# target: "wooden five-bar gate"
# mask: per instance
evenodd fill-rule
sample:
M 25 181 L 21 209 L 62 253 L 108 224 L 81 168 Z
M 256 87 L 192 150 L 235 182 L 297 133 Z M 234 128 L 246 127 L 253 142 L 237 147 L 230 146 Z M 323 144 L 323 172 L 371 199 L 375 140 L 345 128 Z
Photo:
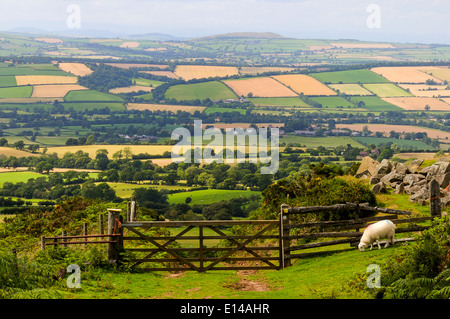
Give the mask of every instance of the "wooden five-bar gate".
M 290 207 L 283 204 L 278 215 L 278 219 L 270 220 L 152 221 L 137 221 L 136 214 L 128 211 L 125 222 L 120 209 L 108 209 L 108 225 L 107 234 L 93 235 L 49 237 L 43 237 L 41 241 L 42 250 L 47 245 L 59 245 L 101 243 L 108 244 L 108 261 L 120 263 L 127 261 L 134 267 L 140 266 L 138 269 L 152 271 L 180 271 L 191 270 L 202 272 L 213 270 L 280 269 L 290 266 L 293 259 L 306 257 L 317 254 L 342 251 L 342 247 L 335 251 L 314 249 L 319 247 L 347 244 L 354 249 L 363 233 L 363 229 L 373 222 L 387 218 L 397 225 L 404 223 L 406 227 L 397 228 L 396 233 L 407 233 L 425 230 L 430 226 L 416 224 L 440 217 L 440 210 L 433 201 L 431 214 L 427 216 L 408 218 L 411 212 L 350 203 L 329 206 L 307 207 Z M 315 213 L 338 210 L 355 210 L 355 217 L 347 220 L 329 221 L 295 222 L 292 215 Z M 361 218 L 363 212 L 377 213 L 377 216 Z M 396 242 L 410 241 L 414 238 L 397 238 Z M 238 232 L 229 232 L 230 227 L 239 227 Z M 313 248 L 314 252 L 304 253 L 295 253 Z M 102 240 L 92 241 L 87 239 L 99 237 Z M 304 231 L 315 226 L 315 232 Z M 79 239 L 83 241 L 68 241 L 68 239 Z M 136 208 L 135 202 L 131 207 Z M 305 244 L 304 239 L 310 240 Z

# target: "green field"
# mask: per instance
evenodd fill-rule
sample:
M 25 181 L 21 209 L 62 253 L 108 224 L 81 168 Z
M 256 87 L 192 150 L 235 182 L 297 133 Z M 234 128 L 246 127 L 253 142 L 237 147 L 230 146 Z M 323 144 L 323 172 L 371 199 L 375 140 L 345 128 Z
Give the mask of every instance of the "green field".
M 132 78 L 133 84 L 143 86 L 152 87 L 156 87 L 161 85 L 165 83 L 166 82 L 160 81 L 147 79 L 141 78 Z
M 176 186 L 164 185 L 153 185 L 145 184 L 129 183 L 125 183 L 117 182 L 119 183 L 108 182 L 109 186 L 116 191 L 116 196 L 123 198 L 130 198 L 136 188 L 151 188 L 160 190 L 162 189 L 173 190 L 188 189 L 188 187 L 175 185 Z
M 229 200 L 233 198 L 248 197 L 255 194 L 260 196 L 262 192 L 243 190 L 228 190 L 210 189 L 202 190 L 170 194 L 168 198 L 168 202 L 172 204 L 178 204 L 185 203 L 185 198 L 189 197 L 193 198 L 189 205 L 197 204 L 202 205 L 211 204 L 223 200 Z
M 250 98 L 249 100 L 254 104 L 258 106 L 275 106 L 296 107 L 294 106 L 303 107 L 311 107 L 311 106 L 305 103 L 302 99 L 295 97 L 283 97 L 279 98 Z
M 349 107 L 352 108 L 356 106 L 354 105 L 343 98 L 338 96 L 328 96 L 326 97 L 311 97 L 310 99 L 321 104 L 323 108 L 336 108 L 340 107 L 347 108 Z
M 17 85 L 16 80 L 14 76 L 0 76 L 0 87 L 6 87 L 15 86 Z
M 125 108 L 123 104 L 118 102 L 65 102 L 67 103 L 62 103 L 62 104 L 66 110 L 70 110 L 72 108 L 75 110 L 86 110 L 101 109 L 108 108 L 112 111 L 121 111 L 125 110 Z
M 196 99 L 203 100 L 208 98 L 212 100 L 231 99 L 236 99 L 237 97 L 226 85 L 220 82 L 214 81 L 201 83 L 176 85 L 171 87 L 166 91 L 165 97 L 169 99 L 172 98 L 179 100 L 194 100 Z
M 33 86 L 21 86 L 17 87 L 10 87 L 0 88 L 0 98 L 26 98 L 31 96 L 33 90 Z
M 2 187 L 5 182 L 17 183 L 20 182 L 26 182 L 31 178 L 36 178 L 45 176 L 47 176 L 42 174 L 34 172 L 28 171 L 20 171 L 16 172 L 4 172 L 0 173 L 0 187 Z
M 371 71 L 366 69 L 360 70 L 353 70 L 343 71 L 329 72 L 313 73 L 309 75 L 324 83 L 333 83 L 335 84 L 340 83 L 384 83 L 389 82 L 385 78 Z
M 374 84 L 372 83 L 370 84 L 365 84 L 363 85 L 366 89 L 370 91 L 379 97 L 397 97 L 412 96 L 412 95 L 396 85 L 392 83 L 378 83 Z
M 115 95 L 96 91 L 94 90 L 79 90 L 75 91 L 71 91 L 65 96 L 65 100 L 68 102 L 87 101 L 102 101 L 111 102 L 109 101 L 118 102 L 123 102 L 122 98 L 119 97 Z
M 394 111 L 402 111 L 402 109 L 381 99 L 381 98 L 374 96 L 357 96 L 355 97 L 351 97 L 350 100 L 356 104 L 360 101 L 364 102 L 364 108 L 369 110 L 373 112 Z
M 44 69 L 44 70 L 25 67 L 8 67 L 6 68 L 0 68 L 0 76 L 7 75 L 37 75 L 58 76 L 72 76 L 72 74 L 59 70 L 50 70 Z
M 410 149 L 425 150 L 429 150 L 431 151 L 436 149 L 428 145 L 421 141 L 405 140 L 401 139 L 387 138 L 365 137 L 353 137 L 353 139 L 357 141 L 366 146 L 373 144 L 376 146 L 384 145 L 388 143 L 393 143 L 398 145 L 402 149 Z
M 284 142 L 286 143 L 299 143 L 303 145 L 308 148 L 315 148 L 319 146 L 327 147 L 328 148 L 332 148 L 337 146 L 350 144 L 354 147 L 364 148 L 364 146 L 350 137 L 344 136 L 315 137 L 302 136 L 296 135 L 286 135 L 280 138 L 280 143 Z
M 216 113 L 233 112 L 238 112 L 241 114 L 245 114 L 247 110 L 243 109 L 233 108 L 215 107 L 209 107 L 204 110 L 205 115 L 206 114 Z

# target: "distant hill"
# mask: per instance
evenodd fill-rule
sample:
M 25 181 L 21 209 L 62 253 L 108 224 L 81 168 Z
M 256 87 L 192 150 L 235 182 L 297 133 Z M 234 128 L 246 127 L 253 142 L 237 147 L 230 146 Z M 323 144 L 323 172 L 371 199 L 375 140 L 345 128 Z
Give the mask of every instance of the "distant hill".
M 147 33 L 145 34 L 131 34 L 127 37 L 130 39 L 153 40 L 151 41 L 182 41 L 187 39 L 185 38 L 173 36 L 169 34 L 157 33 Z
M 240 38 L 267 39 L 275 39 L 286 38 L 283 36 L 275 33 L 269 32 L 234 32 L 232 33 L 228 33 L 224 34 L 214 35 L 203 37 L 191 39 L 191 41 L 198 41 L 214 39 L 223 39 Z

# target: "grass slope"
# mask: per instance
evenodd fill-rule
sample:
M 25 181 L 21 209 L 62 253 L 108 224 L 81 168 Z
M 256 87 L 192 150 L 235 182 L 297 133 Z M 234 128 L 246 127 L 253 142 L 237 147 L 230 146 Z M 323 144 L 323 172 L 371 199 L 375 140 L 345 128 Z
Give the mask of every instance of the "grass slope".
M 378 74 L 366 69 L 361 70 L 352 70 L 344 71 L 328 72 L 314 73 L 309 75 L 313 77 L 324 83 L 335 83 L 333 84 L 342 83 L 383 83 L 390 82 Z
M 179 100 L 194 100 L 196 99 L 203 100 L 208 98 L 212 100 L 229 99 L 234 99 L 238 97 L 224 84 L 220 82 L 214 81 L 201 83 L 176 85 L 171 87 L 166 91 L 165 98 L 173 98 Z

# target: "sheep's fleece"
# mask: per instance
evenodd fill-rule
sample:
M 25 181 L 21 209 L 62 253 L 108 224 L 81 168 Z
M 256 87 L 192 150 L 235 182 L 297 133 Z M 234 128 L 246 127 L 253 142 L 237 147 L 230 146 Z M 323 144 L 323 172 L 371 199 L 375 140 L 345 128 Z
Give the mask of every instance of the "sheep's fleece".
M 395 229 L 396 225 L 389 220 L 383 220 L 372 224 L 368 226 L 365 230 L 358 246 L 359 250 L 363 251 L 370 246 L 370 250 L 372 250 L 373 244 L 376 243 L 379 249 L 381 248 L 379 242 L 380 239 L 388 239 L 385 245 L 385 249 L 389 246 L 389 242 L 394 244 Z

